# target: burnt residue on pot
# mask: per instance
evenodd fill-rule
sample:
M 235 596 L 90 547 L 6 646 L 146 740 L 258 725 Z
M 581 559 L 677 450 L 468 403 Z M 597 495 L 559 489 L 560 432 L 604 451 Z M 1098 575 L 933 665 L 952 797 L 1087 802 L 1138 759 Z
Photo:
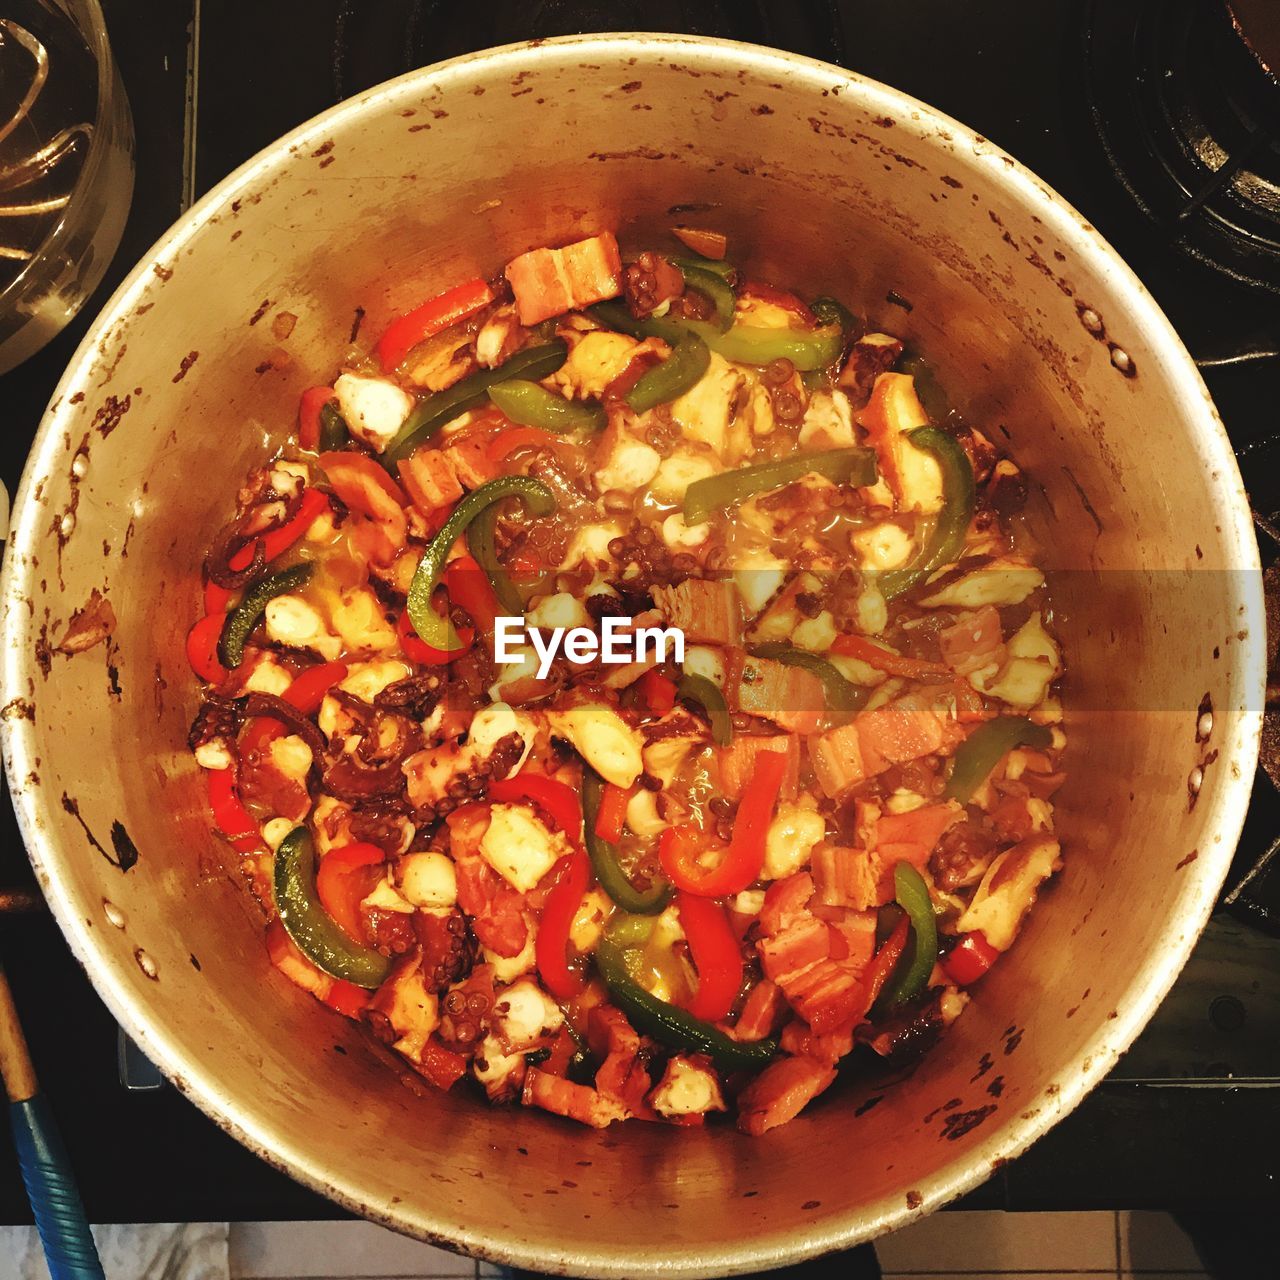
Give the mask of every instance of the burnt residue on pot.
M 0 718 L 9 721 L 24 719 L 34 724 L 36 717 L 35 704 L 26 698 L 14 698 L 0 709 Z
M 48 612 L 46 608 L 46 618 L 40 625 L 33 647 L 33 655 L 43 677 L 47 679 L 51 671 L 53 650 L 49 641 L 48 630 Z
M 174 384 L 180 383 L 200 356 L 198 350 L 193 350 L 181 359 L 178 371 L 174 374 L 171 380 Z
M 1192 849 L 1189 853 L 1182 858 L 1175 866 L 1175 871 L 1183 869 L 1195 861 L 1199 855 L 1198 849 Z
M 946 1117 L 939 1137 L 948 1141 L 956 1141 L 962 1138 L 982 1124 L 997 1111 L 997 1107 L 993 1102 L 971 1110 L 955 1113 Z
M 61 797 L 61 805 L 64 811 L 73 817 L 81 827 L 88 842 L 104 859 L 124 872 L 129 871 L 138 861 L 138 851 L 121 823 L 115 822 L 112 827 L 113 852 L 107 850 L 95 836 L 82 815 L 77 801 L 64 792 Z
M 117 624 L 115 613 L 104 592 L 94 588 L 84 606 L 73 612 L 61 638 L 55 647 L 57 652 L 70 656 L 84 652 L 110 639 Z
M 1195 735 L 1196 743 L 1206 742 L 1210 737 L 1213 731 L 1213 701 L 1211 695 L 1207 690 L 1198 705 Z
M 249 326 L 254 326 L 260 321 L 270 308 L 271 302 L 271 298 L 264 298 L 248 321 Z
M 1100 535 L 1104 532 L 1104 523 L 1089 498 L 1085 490 L 1070 467 L 1065 466 L 1061 468 L 1078 495 L 1082 506 L 1091 519 Z
M 366 313 L 364 306 L 356 306 L 349 335 L 349 343 L 353 344 L 357 341 Z
M 970 1077 L 969 1083 L 975 1083 L 991 1070 L 994 1066 L 994 1062 L 989 1053 L 984 1052 L 981 1057 L 974 1075 Z
M 107 438 L 119 425 L 121 421 L 132 405 L 132 396 L 127 394 L 121 399 L 114 395 L 108 395 L 96 411 L 91 425 L 103 438 Z M 135 388 L 135 394 L 140 394 L 140 388 Z

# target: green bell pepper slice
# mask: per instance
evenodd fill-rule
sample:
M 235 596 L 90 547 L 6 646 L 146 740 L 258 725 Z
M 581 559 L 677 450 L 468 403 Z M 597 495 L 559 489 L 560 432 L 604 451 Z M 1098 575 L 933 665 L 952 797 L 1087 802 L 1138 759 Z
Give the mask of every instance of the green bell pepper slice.
M 799 455 L 716 474 L 694 482 L 686 489 L 683 507 L 684 520 L 690 526 L 706 522 L 714 513 L 725 510 L 756 494 L 776 489 L 793 482 L 810 473 L 816 473 L 836 482 L 862 487 L 875 483 L 877 470 L 874 451 L 860 447 L 849 447 L 805 455 Z
M 1037 725 L 1024 716 L 1002 716 L 981 724 L 960 746 L 954 754 L 952 770 L 944 791 L 944 797 L 967 804 L 1005 754 L 1016 747 L 1027 746 L 1043 749 L 1052 745 L 1052 732 L 1047 726 Z
M 604 786 L 602 780 L 591 769 L 583 768 L 583 808 L 585 839 L 588 855 L 598 882 L 609 898 L 622 910 L 634 916 L 646 917 L 658 914 L 667 906 L 672 892 L 670 884 L 664 880 L 659 880 L 647 890 L 639 890 L 632 883 L 620 863 L 615 845 L 598 835 L 595 828 Z
M 686 287 L 704 295 L 713 305 L 715 312 L 715 325 L 720 333 L 727 333 L 733 324 L 736 306 L 736 295 L 725 277 L 720 274 L 697 265 L 681 265 L 680 266 Z
M 722 332 L 711 322 L 664 316 L 636 320 L 622 304 L 599 303 L 587 309 L 595 318 L 609 328 L 640 338 L 651 336 L 660 337 L 674 345 L 684 333 L 696 333 L 714 351 L 731 361 L 762 366 L 785 357 L 801 372 L 826 368 L 838 360 L 843 351 L 844 333 L 838 324 L 824 325 L 812 330 L 733 324 L 727 332 Z
M 843 303 L 832 297 L 824 295 L 815 299 L 810 305 L 810 311 L 825 325 L 838 324 L 841 328 L 846 341 L 857 323 L 855 316 Z
M 457 539 L 467 531 L 473 520 L 493 504 L 509 497 L 518 497 L 534 516 L 550 515 L 557 508 L 554 494 L 545 483 L 535 478 L 521 475 L 509 475 L 489 481 L 465 496 L 457 505 L 446 522 L 430 541 L 419 562 L 410 586 L 406 608 L 415 631 L 424 642 L 438 649 L 447 651 L 461 648 L 461 642 L 450 619 L 436 612 L 432 605 L 432 596 L 441 578 L 449 553 Z
M 870 698 L 871 690 L 855 684 L 848 680 L 833 663 L 819 654 L 780 642 L 771 642 L 752 647 L 749 651 L 752 655 L 808 670 L 823 682 L 827 710 L 841 716 L 851 716 L 861 709 Z
M 877 588 L 887 601 L 907 592 L 938 569 L 957 560 L 962 552 L 966 533 L 973 516 L 976 498 L 974 474 L 968 456 L 957 438 L 945 431 L 932 427 L 920 427 L 907 432 L 910 444 L 936 457 L 942 473 L 944 504 L 929 538 L 913 562 L 901 569 L 881 573 L 876 580 Z
M 272 599 L 302 586 L 308 582 L 314 570 L 314 564 L 304 562 L 261 578 L 249 585 L 239 603 L 227 614 L 218 643 L 218 655 L 221 665 L 232 671 L 242 663 L 247 639 Z
M 673 256 L 668 260 L 683 273 L 689 270 L 704 272 L 713 274 L 727 284 L 732 285 L 737 277 L 737 268 L 727 260 L 684 256 Z
M 922 876 L 909 862 L 901 861 L 894 866 L 895 900 L 910 919 L 911 938 L 896 975 L 884 998 L 890 1004 L 900 1004 L 912 999 L 925 989 L 938 955 L 938 944 L 936 919 L 929 890 Z
M 624 946 L 607 934 L 597 944 L 594 954 L 596 966 L 614 1002 L 627 1016 L 636 1031 L 649 1035 L 672 1047 L 708 1054 L 718 1066 L 729 1072 L 758 1070 L 768 1064 L 778 1052 L 777 1042 L 772 1039 L 750 1042 L 734 1040 L 713 1026 L 654 996 L 632 977 L 626 963 Z
M 329 975 L 367 989 L 376 989 L 388 977 L 392 962 L 379 952 L 354 942 L 328 914 L 320 902 L 315 887 L 316 858 L 311 835 L 305 826 L 298 826 L 287 835 L 276 850 L 274 868 L 274 894 L 281 922 L 290 938 L 313 964 Z
M 723 691 L 711 680 L 705 676 L 683 673 L 677 683 L 677 695 L 696 703 L 704 709 L 710 721 L 713 741 L 720 746 L 727 746 L 732 740 L 732 722 L 728 706 Z
M 500 513 L 500 504 L 496 502 L 487 507 L 476 516 L 466 530 L 466 539 L 469 551 L 486 575 L 505 614 L 512 616 L 523 614 L 525 605 L 523 600 L 498 556 L 496 545 L 496 526 Z
M 645 372 L 625 397 L 627 405 L 637 414 L 674 400 L 694 387 L 704 375 L 710 363 L 710 350 L 705 341 L 695 334 L 685 334 L 677 343 L 669 356 L 661 363 Z
M 412 411 L 397 435 L 379 459 L 386 468 L 394 474 L 396 465 L 450 421 L 470 409 L 479 407 L 488 399 L 492 388 L 511 379 L 537 380 L 548 376 L 561 367 L 567 356 L 567 344 L 560 338 L 519 351 L 502 364 L 492 369 L 482 369 L 444 390 L 426 397 Z
M 606 411 L 601 404 L 569 400 L 534 381 L 523 378 L 512 378 L 488 388 L 488 397 L 512 422 L 557 433 L 566 433 L 581 428 L 595 432 L 603 429 L 607 421 Z
M 320 427 L 318 448 L 320 452 L 328 452 L 342 449 L 350 442 L 351 438 L 348 424 L 334 403 L 330 401 L 322 406 L 319 416 Z

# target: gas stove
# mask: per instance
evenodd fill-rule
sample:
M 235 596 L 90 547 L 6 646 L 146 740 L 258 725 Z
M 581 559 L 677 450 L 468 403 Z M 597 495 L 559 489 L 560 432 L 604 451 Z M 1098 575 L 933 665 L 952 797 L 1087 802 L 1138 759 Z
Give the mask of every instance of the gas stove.
M 96 306 L 182 209 L 264 145 L 332 103 L 411 68 L 499 43 L 595 30 L 661 30 L 750 40 L 836 63 L 913 93 L 988 136 L 1058 189 L 1118 248 L 1161 303 L 1201 367 L 1236 447 L 1259 521 L 1264 558 L 1280 581 L 1280 437 L 1272 434 L 1280 381 L 1280 94 L 1275 78 L 1273 0 L 1233 0 L 1246 45 L 1223 0 L 916 0 L 909 11 L 870 0 L 499 0 L 471 7 L 432 0 L 274 0 L 247 17 L 235 0 L 102 0 L 135 117 L 139 161 L 134 211 L 106 286 L 65 335 L 1 382 L 8 429 L 0 439 L 0 473 L 12 492 L 43 407 Z M 1280 791 L 1260 770 L 1243 838 L 1219 907 L 1187 968 L 1152 1023 L 1105 1084 L 1048 1136 L 961 1203 L 972 1208 L 1241 1208 L 1273 1196 L 1277 1123 L 1271 1087 L 1280 1080 Z M 45 1082 L 78 1166 L 90 1215 L 99 1222 L 338 1216 L 342 1212 L 274 1172 L 215 1128 L 170 1088 L 126 1093 L 119 1082 L 147 1083 L 145 1065 L 127 1051 L 118 1067 L 115 1028 L 46 915 L 32 911 L 0 918 L 0 945 Z M 8 809 L 6 840 L 0 842 L 0 886 L 32 887 Z M 9 1162 L 0 1161 L 0 1220 L 26 1221 L 25 1199 Z M 1280 777 L 1280 724 L 1272 763 Z

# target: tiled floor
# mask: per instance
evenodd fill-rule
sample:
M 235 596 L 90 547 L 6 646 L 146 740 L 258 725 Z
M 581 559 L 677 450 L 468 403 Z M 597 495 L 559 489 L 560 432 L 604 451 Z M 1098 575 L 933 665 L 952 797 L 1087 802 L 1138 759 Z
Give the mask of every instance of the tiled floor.
M 940 1213 L 877 1243 L 877 1250 L 885 1276 L 922 1280 L 991 1280 L 1012 1275 L 1037 1280 L 1101 1277 L 1113 1280 L 1208 1280 L 1190 1242 L 1168 1215 L 1152 1213 Z M 408 1240 L 366 1223 L 232 1223 L 229 1232 L 213 1223 L 191 1228 L 141 1228 L 137 1263 L 128 1263 L 127 1229 L 112 1229 L 103 1251 L 109 1280 L 288 1280 L 472 1280 L 500 1275 L 499 1269 Z M 48 1280 L 32 1233 L 23 1228 L 0 1228 L 0 1280 Z M 168 1266 L 156 1253 L 167 1239 L 174 1243 Z

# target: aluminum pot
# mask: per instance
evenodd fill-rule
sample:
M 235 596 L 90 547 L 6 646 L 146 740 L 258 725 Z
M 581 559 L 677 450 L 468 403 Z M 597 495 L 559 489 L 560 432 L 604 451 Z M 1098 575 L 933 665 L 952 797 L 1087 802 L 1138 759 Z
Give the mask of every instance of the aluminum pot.
M 1114 1064 L 1172 984 L 1209 912 L 1238 835 L 1255 766 L 1263 685 L 1261 592 L 1248 509 L 1227 439 L 1190 358 L 1139 281 L 1073 209 L 990 143 L 906 96 L 821 63 L 727 42 L 644 35 L 576 38 L 501 49 L 407 75 L 317 117 L 236 171 L 165 236 L 116 294 L 79 350 L 43 421 L 22 486 L 4 576 L 3 709 L 9 780 L 36 872 L 70 944 L 116 1017 L 181 1090 L 257 1153 L 353 1210 L 399 1230 L 492 1259 L 581 1275 L 716 1275 L 774 1267 L 892 1231 L 978 1184 L 1067 1113 Z M 183 742 L 197 694 L 184 659 L 184 634 L 198 610 L 200 559 L 246 469 L 264 460 L 294 415 L 300 389 L 327 378 L 347 340 L 365 347 L 390 317 L 452 281 L 492 270 L 519 251 L 615 226 L 632 248 L 660 236 L 677 219 L 727 230 L 750 275 L 860 300 L 872 320 L 921 348 L 975 422 L 1009 445 L 1043 489 L 1031 522 L 1052 563 L 1066 656 L 1071 778 L 1058 804 L 1067 866 L 963 1018 L 909 1079 L 837 1086 L 794 1123 L 759 1140 L 719 1126 L 683 1132 L 634 1123 L 595 1133 L 534 1111 L 489 1109 L 461 1091 L 417 1098 L 368 1055 L 356 1033 L 269 969 L 256 920 L 210 833 L 202 783 Z M 57 648 L 70 619 L 99 591 L 119 620 L 109 641 L 70 657 Z

